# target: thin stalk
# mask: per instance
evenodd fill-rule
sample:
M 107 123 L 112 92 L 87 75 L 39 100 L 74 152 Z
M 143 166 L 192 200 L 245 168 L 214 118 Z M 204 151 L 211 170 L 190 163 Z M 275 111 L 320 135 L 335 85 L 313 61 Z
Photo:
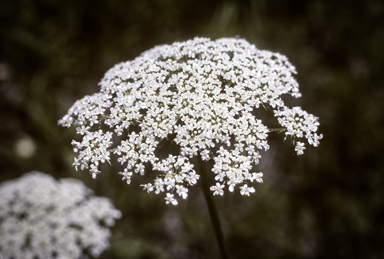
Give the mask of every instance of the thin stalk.
M 207 204 L 208 209 L 210 218 L 213 228 L 215 236 L 218 246 L 222 259 L 227 259 L 228 257 L 225 248 L 223 234 L 219 217 L 213 200 L 213 196 L 211 191 L 210 190 L 210 185 L 208 179 L 207 167 L 206 163 L 202 160 L 200 156 L 198 156 L 198 165 L 200 173 L 201 180 L 204 197 Z

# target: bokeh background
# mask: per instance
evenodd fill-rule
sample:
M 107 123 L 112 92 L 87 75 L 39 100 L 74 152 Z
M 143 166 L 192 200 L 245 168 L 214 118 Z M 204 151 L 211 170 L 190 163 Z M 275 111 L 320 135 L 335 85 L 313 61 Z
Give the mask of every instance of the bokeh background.
M 166 206 L 162 196 L 144 193 L 139 186 L 141 179 L 136 179 L 128 186 L 122 181 L 114 166 L 106 166 L 103 173 L 95 181 L 85 172 L 77 172 L 72 168 L 73 154 L 70 142 L 75 136 L 74 130 L 58 127 L 57 122 L 77 99 L 98 91 L 97 83 L 106 71 L 116 63 L 133 59 L 142 52 L 156 45 L 186 40 L 199 36 L 214 39 L 239 35 L 258 47 L 285 54 L 298 70 L 297 78 L 304 96 L 293 103 L 319 117 L 324 138 L 318 148 L 308 147 L 304 156 L 296 156 L 289 141 L 282 142 L 282 135 L 271 134 L 270 140 L 271 150 L 264 154 L 258 169 L 264 173 L 264 183 L 256 185 L 257 193 L 250 197 L 242 197 L 236 193 L 214 198 L 222 221 L 226 244 L 230 258 L 384 258 L 384 154 L 382 146 L 384 142 L 384 4 L 383 0 L 294 1 L 274 0 L 211 1 L 201 0 L 145 0 L 135 1 L 69 0 L 65 1 L 43 0 L 0 0 L 0 181 L 16 178 L 31 170 L 39 170 L 59 178 L 70 177 L 81 179 L 100 196 L 108 196 L 124 215 L 113 230 L 110 248 L 100 258 L 218 258 L 218 252 L 200 186 L 191 189 L 189 198 L 175 206 Z

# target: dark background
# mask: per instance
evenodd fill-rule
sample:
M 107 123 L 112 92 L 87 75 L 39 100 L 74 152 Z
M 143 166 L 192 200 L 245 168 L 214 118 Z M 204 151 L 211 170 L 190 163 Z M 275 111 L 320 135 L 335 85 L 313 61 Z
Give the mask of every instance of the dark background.
M 237 193 L 226 193 L 224 197 L 215 197 L 226 240 L 226 247 L 231 258 L 384 258 L 384 210 L 383 119 L 384 27 L 384 2 L 379 0 L 353 1 L 342 0 L 334 1 L 255 1 L 149 0 L 131 1 L 69 0 L 65 1 L 43 0 L 0 0 L 0 181 L 16 178 L 29 171 L 38 170 L 59 178 L 70 177 L 81 179 L 99 195 L 110 197 L 115 205 L 124 215 L 113 230 L 110 248 L 100 258 L 218 258 L 218 252 L 199 185 L 191 189 L 189 198 L 175 206 L 165 206 L 163 197 L 142 192 L 139 177 L 128 186 L 120 180 L 115 168 L 107 166 L 95 181 L 85 172 L 76 172 L 71 166 L 74 155 L 69 141 L 75 137 L 74 130 L 58 127 L 57 122 L 66 112 L 75 100 L 98 91 L 97 83 L 106 71 L 116 63 L 133 59 L 142 52 L 156 45 L 191 39 L 197 35 L 214 39 L 239 35 L 258 47 L 285 54 L 298 70 L 297 77 L 303 96 L 294 103 L 320 118 L 320 131 L 325 136 L 318 148 L 308 147 L 304 156 L 296 156 L 289 141 L 283 143 L 281 135 L 271 136 L 271 150 L 264 154 L 258 169 L 264 172 L 264 183 L 256 185 L 257 193 L 250 197 L 242 197 Z

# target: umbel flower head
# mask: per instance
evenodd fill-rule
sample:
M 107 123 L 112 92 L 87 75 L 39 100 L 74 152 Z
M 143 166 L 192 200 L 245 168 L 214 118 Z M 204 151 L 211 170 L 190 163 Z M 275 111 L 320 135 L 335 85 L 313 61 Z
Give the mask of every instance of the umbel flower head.
M 294 67 L 285 56 L 268 51 L 258 49 L 243 39 L 225 38 L 214 41 L 206 38 L 196 38 L 188 41 L 158 46 L 143 53 L 134 60 L 117 64 L 106 73 L 100 83 L 101 91 L 77 101 L 58 123 L 63 126 L 75 126 L 78 134 L 82 136 L 80 141 L 72 141 L 77 156 L 74 163 L 75 168 L 88 169 L 94 179 L 100 172 L 100 163 L 110 162 L 112 153 L 116 155 L 118 160 L 125 168 L 119 173 L 128 184 L 134 174 L 144 174 L 147 169 L 155 173 L 154 181 L 142 185 L 147 192 L 166 193 L 166 203 L 177 204 L 176 195 L 185 199 L 188 194 L 188 186 L 195 185 L 200 176 L 194 169 L 194 158 L 200 156 L 203 161 L 214 160 L 212 171 L 215 176 L 216 184 L 210 188 L 214 195 L 223 195 L 226 187 L 232 192 L 237 187 L 243 196 L 255 192 L 254 187 L 249 186 L 253 181 L 262 182 L 262 173 L 251 172 L 252 167 L 259 163 L 260 156 L 258 150 L 268 150 L 267 136 L 270 130 L 255 114 L 259 107 L 270 107 L 286 135 L 296 140 L 295 149 L 300 156 L 305 148 L 304 142 L 298 140 L 306 139 L 309 144 L 317 146 L 322 136 L 316 134 L 319 125 L 318 118 L 304 111 L 299 107 L 288 108 L 281 97 L 282 95 L 301 96 L 298 85 L 293 76 L 296 72 Z M 166 157 L 160 157 L 158 151 L 165 141 L 170 141 L 178 147 Z
M 44 259 L 55 258 L 59 259 L 78 258 L 98 257 L 109 245 L 108 240 L 110 236 L 109 227 L 113 226 L 116 219 L 121 217 L 121 212 L 115 209 L 108 199 L 100 197 L 94 197 L 91 190 L 86 187 L 82 182 L 74 179 L 64 179 L 57 181 L 51 176 L 34 171 L 18 179 L 5 182 L 0 185 L 0 258 L 5 259 L 23 258 L 28 259 Z

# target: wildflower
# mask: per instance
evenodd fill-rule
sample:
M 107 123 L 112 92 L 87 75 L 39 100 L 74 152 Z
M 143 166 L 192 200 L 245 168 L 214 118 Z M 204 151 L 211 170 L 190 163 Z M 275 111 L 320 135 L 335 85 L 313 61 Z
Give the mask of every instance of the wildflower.
M 176 185 L 176 193 L 180 194 L 178 195 L 180 196 L 184 199 L 186 199 L 188 195 L 187 192 L 188 194 L 188 189 L 181 185 Z
M 126 180 L 127 184 L 130 184 L 131 180 L 132 172 L 129 172 L 127 168 L 126 169 L 125 167 L 124 172 L 119 172 L 119 174 L 123 176 L 122 180 Z
M 145 190 L 149 193 L 153 191 L 154 188 L 151 183 L 147 183 L 149 184 L 145 184 L 141 185 L 143 188 Z
M 224 190 L 223 192 L 224 185 L 220 184 L 221 183 L 216 183 L 216 186 L 212 186 L 211 185 L 210 190 L 214 192 L 213 195 L 219 195 L 223 196 L 224 194 Z
M 165 196 L 166 204 L 172 203 L 170 204 L 177 205 L 178 203 L 178 201 L 172 197 L 174 197 L 174 196 L 173 194 L 167 193 L 166 194 L 166 198 Z
M 261 183 L 263 182 L 263 178 L 262 180 L 263 173 L 259 172 L 261 173 L 252 173 L 252 179 L 257 181 L 257 182 Z
M 304 143 L 300 142 L 297 142 L 295 147 L 295 151 L 297 151 L 297 155 L 302 155 L 304 152 L 305 148 Z
M 106 73 L 100 83 L 100 92 L 87 96 L 76 102 L 58 123 L 63 126 L 75 126 L 81 140 L 72 142 L 74 150 L 77 154 L 74 165 L 76 169 L 88 169 L 94 178 L 99 174 L 100 163 L 110 162 L 112 155 L 116 156 L 118 162 L 127 168 L 122 178 L 129 183 L 134 174 L 144 175 L 150 168 L 155 172 L 153 184 L 142 185 L 147 192 L 166 193 L 166 203 L 177 204 L 171 196 L 173 192 L 185 199 L 189 193 L 183 189 L 196 184 L 200 176 L 194 159 L 199 156 L 202 161 L 213 161 L 212 173 L 217 184 L 211 187 L 214 195 L 223 195 L 222 185 L 227 186 L 231 192 L 240 187 L 241 195 L 249 195 L 253 189 L 247 185 L 254 181 L 262 183 L 262 173 L 255 174 L 251 172 L 253 167 L 259 163 L 260 156 L 259 151 L 269 149 L 267 138 L 271 129 L 255 116 L 258 108 L 269 107 L 287 136 L 297 140 L 307 139 L 310 145 L 317 147 L 322 136 L 316 133 L 319 125 L 318 118 L 298 107 L 288 108 L 281 97 L 287 94 L 296 98 L 301 96 L 298 84 L 293 76 L 296 72 L 294 67 L 283 55 L 259 49 L 245 40 L 238 38 L 225 38 L 212 41 L 206 38 L 196 38 L 188 41 L 158 46 L 143 53 L 134 60 L 117 64 Z M 171 142 L 177 146 L 175 153 L 160 158 L 157 151 L 167 142 Z M 295 147 L 298 154 L 302 154 L 305 147 L 300 145 Z
M 114 225 L 115 219 L 121 218 L 121 212 L 115 209 L 109 200 L 105 198 L 92 196 L 92 191 L 79 181 L 74 179 L 63 179 L 59 181 L 48 175 L 35 171 L 25 175 L 19 179 L 3 182 L 0 186 L 0 258 L 8 259 L 13 258 L 34 258 L 38 259 L 49 258 L 84 258 L 88 256 L 98 257 L 109 245 L 108 240 L 111 234 L 108 228 Z
M 248 185 L 246 184 L 240 187 L 240 191 L 241 195 L 245 195 L 250 196 L 250 193 L 254 193 L 255 191 L 254 187 L 248 187 Z

